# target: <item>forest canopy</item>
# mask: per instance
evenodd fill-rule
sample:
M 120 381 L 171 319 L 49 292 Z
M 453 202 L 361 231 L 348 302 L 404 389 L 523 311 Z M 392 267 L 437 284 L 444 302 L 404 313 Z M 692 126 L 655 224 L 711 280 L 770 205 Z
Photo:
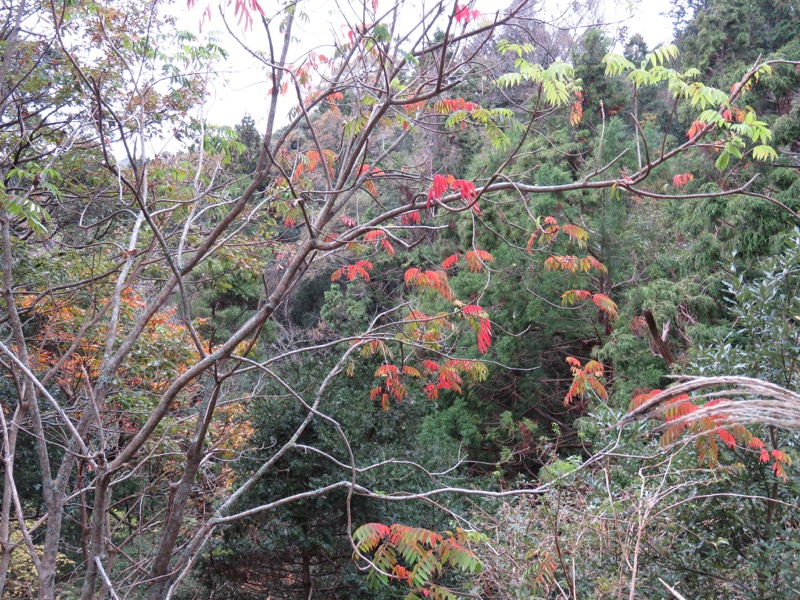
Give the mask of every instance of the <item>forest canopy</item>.
M 558 20 L 548 16 L 543 2 L 521 0 L 490 14 L 467 2 L 406 3 L 383 0 L 337 3 L 324 18 L 313 3 L 245 0 L 174 5 L 162 0 L 10 0 L 0 6 L 0 188 L 2 501 L 0 505 L 0 598 L 638 598 L 795 598 L 800 588 L 797 540 L 800 322 L 800 14 L 795 0 L 677 2 L 674 42 L 653 48 L 633 30 L 612 38 L 593 1 L 575 2 Z M 217 93 L 250 110 L 234 127 L 208 120 L 208 106 Z M 225 81 L 239 56 L 253 61 L 248 84 L 268 92 L 259 99 Z M 330 19 L 329 36 L 308 36 L 322 18 Z

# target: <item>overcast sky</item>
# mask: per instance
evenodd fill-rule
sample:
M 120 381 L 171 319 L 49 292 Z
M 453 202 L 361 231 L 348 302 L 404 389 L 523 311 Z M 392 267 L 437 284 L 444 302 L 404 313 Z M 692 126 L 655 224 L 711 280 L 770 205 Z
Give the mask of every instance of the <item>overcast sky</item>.
M 264 68 L 225 33 L 220 33 L 222 45 L 231 53 L 225 68 L 225 75 L 210 83 L 210 97 L 204 109 L 205 115 L 212 124 L 232 126 L 240 122 L 243 116 L 249 113 L 259 126 L 264 124 L 268 99 Z M 619 37 L 620 30 L 625 26 L 628 36 L 641 32 L 651 49 L 672 39 L 672 23 L 665 15 L 673 4 L 668 0 L 602 0 L 604 7 L 603 19 L 610 37 Z M 329 43 L 331 29 L 344 36 L 343 21 L 336 5 L 348 5 L 346 1 L 339 3 L 332 0 L 312 0 L 311 19 L 309 23 L 296 22 L 295 36 L 304 42 L 296 50 L 298 57 L 319 44 Z M 185 0 L 179 0 L 175 7 L 179 12 L 179 27 L 197 33 L 200 29 L 200 18 L 206 5 L 202 0 L 198 0 L 193 9 L 186 9 Z M 510 0 L 477 0 L 475 6 L 482 14 L 493 14 Z M 263 47 L 263 32 L 256 25 L 249 34 L 239 27 L 237 33 L 246 41 L 250 36 L 256 48 Z M 152 145 L 150 152 L 175 151 L 182 145 L 173 140 L 159 142 L 151 140 Z M 543 0 L 543 4 L 552 14 L 547 16 L 554 17 L 564 11 L 558 5 L 569 5 L 570 0 Z M 220 30 L 223 26 L 220 14 L 213 14 L 211 20 L 204 23 L 202 29 L 206 31 Z M 285 103 L 287 111 L 297 100 L 286 99 Z M 410 18 L 415 18 L 413 6 L 409 12 Z M 322 54 L 330 54 L 330 50 L 322 50 Z M 267 6 L 266 0 L 262 0 L 262 5 Z M 411 5 L 415 0 L 407 0 Z M 585 20 L 582 25 L 589 25 Z

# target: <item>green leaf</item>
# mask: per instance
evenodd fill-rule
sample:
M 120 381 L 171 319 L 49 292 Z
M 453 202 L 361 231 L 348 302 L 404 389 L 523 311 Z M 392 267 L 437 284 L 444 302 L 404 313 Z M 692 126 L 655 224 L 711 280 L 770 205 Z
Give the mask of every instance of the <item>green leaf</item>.
M 778 156 L 775 150 L 771 146 L 767 145 L 757 145 L 752 150 L 752 155 L 754 159 L 761 161 L 765 161 L 776 160 Z
M 721 171 L 725 169 L 729 165 L 730 155 L 726 149 L 722 152 L 718 158 L 715 163 L 716 168 Z
M 503 88 L 509 88 L 518 85 L 522 82 L 523 78 L 522 74 L 518 72 L 513 73 L 507 73 L 500 76 L 495 82 L 498 87 Z
M 615 53 L 609 53 L 600 61 L 606 66 L 605 71 L 605 76 L 616 76 L 635 68 L 634 64 L 623 56 Z

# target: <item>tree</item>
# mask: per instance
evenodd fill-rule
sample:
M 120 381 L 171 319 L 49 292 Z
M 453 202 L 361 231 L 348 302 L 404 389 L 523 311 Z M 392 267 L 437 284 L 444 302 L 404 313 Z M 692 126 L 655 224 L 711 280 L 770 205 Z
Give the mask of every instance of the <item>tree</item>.
M 579 84 L 570 65 L 556 60 L 544 66 L 527 60 L 530 44 L 503 43 L 498 32 L 526 7 L 523 1 L 504 14 L 482 15 L 469 6 L 434 2 L 419 21 L 407 22 L 399 7 L 356 2 L 335 15 L 344 25 L 329 49 L 295 52 L 293 45 L 304 7 L 293 3 L 272 9 L 252 0 L 221 6 L 221 22 L 242 40 L 258 34 L 261 48 L 243 46 L 262 63 L 271 90 L 256 158 L 229 165 L 255 140 L 247 122 L 237 131 L 212 128 L 191 113 L 202 108 L 211 71 L 226 52 L 216 43 L 173 28 L 157 0 L 142 3 L 53 3 L 8 11 L 2 74 L 4 137 L 2 224 L 4 321 L 3 366 L 17 394 L 2 413 L 5 483 L 0 529 L 2 584 L 20 536 L 36 570 L 40 599 L 80 590 L 81 598 L 145 593 L 155 599 L 173 597 L 214 534 L 228 525 L 309 498 L 343 494 L 347 535 L 353 533 L 352 497 L 398 502 L 462 494 L 501 497 L 506 494 L 541 493 L 541 488 L 512 491 L 457 488 L 413 460 L 396 465 L 427 477 L 431 486 L 418 492 L 370 488 L 363 473 L 397 463 L 357 457 L 345 424 L 330 415 L 331 391 L 364 360 L 374 380 L 365 396 L 390 411 L 395 404 L 462 392 L 468 383 L 484 381 L 495 336 L 491 308 L 483 300 L 492 284 L 494 255 L 482 245 L 485 212 L 498 211 L 511 193 L 529 213 L 528 199 L 596 192 L 660 197 L 644 188 L 651 173 L 710 142 L 724 144 L 723 153 L 771 157 L 765 131 L 750 112 L 749 129 L 733 128 L 725 116 L 750 80 L 767 74 L 769 65 L 752 67 L 729 93 L 690 82 L 693 74 L 669 68 L 674 46 L 653 51 L 638 66 L 617 55 L 606 57 L 606 75 L 627 75 L 641 86 L 665 84 L 677 102 L 702 105 L 701 124 L 685 143 L 664 139 L 661 149 L 646 147 L 635 167 L 623 171 L 615 157 L 563 175 L 558 183 L 518 170 L 515 156 L 549 118 L 578 125 L 582 109 Z M 380 280 L 393 305 L 365 308 L 366 328 L 343 337 L 321 329 L 307 336 L 290 327 L 280 312 L 307 280 L 329 276 L 349 299 L 366 299 L 380 253 L 402 260 Z M 546 270 L 573 275 L 604 270 L 602 263 L 585 251 L 586 230 L 547 214 L 529 214 L 520 248 L 540 257 Z M 246 411 L 253 375 L 270 379 L 300 411 L 280 424 L 274 447 L 242 478 L 229 467 L 258 444 Z M 334 465 L 337 478 L 272 495 L 245 509 L 240 502 L 301 447 Z M 474 58 L 491 43 L 515 59 L 515 70 L 497 79 L 502 90 L 526 81 L 536 89 L 530 104 L 516 111 L 486 105 L 476 84 L 483 66 Z M 469 176 L 455 159 L 442 171 L 443 142 L 464 132 L 467 141 L 492 150 L 492 168 Z M 334 349 L 339 357 L 310 386 L 298 389 L 283 373 L 298 357 Z M 35 449 L 42 497 L 22 497 L 16 484 L 24 441 Z M 607 290 L 566 287 L 562 298 L 567 304 L 585 301 L 608 320 L 617 313 Z M 452 254 L 440 256 L 425 246 L 460 213 L 460 226 L 473 231 Z M 457 533 L 430 546 L 428 555 L 473 569 L 470 553 L 452 553 L 446 542 L 472 539 Z M 151 140 L 172 134 L 196 136 L 189 148 L 175 155 L 152 153 Z M 341 441 L 330 453 L 303 443 L 313 425 L 325 424 Z M 373 568 L 386 564 L 364 554 L 377 548 L 357 539 L 352 548 Z M 412 585 L 446 597 L 453 592 L 416 575 Z M 68 577 L 58 578 L 59 554 L 69 550 L 75 563 Z M 451 268 L 464 275 L 462 290 L 449 284 Z M 554 244 L 570 239 L 578 250 L 564 255 Z M 238 301 L 241 311 L 210 322 Z M 283 97 L 295 105 L 281 121 Z M 383 536 L 380 548 L 391 549 L 397 540 Z M 36 19 L 38 34 L 18 26 Z M 125 160 L 112 157 L 113 147 L 123 148 Z M 376 575 L 401 580 L 403 571 Z

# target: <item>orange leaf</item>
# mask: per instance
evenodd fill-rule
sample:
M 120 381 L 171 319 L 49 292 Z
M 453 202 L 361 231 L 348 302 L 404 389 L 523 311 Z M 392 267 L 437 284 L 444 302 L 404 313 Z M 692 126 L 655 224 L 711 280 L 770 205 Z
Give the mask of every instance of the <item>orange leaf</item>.
M 494 257 L 488 252 L 484 250 L 473 250 L 466 253 L 465 257 L 468 267 L 471 272 L 480 272 L 483 268 L 485 262 L 490 262 L 494 261 Z
M 579 301 L 584 300 L 588 298 L 593 294 L 587 290 L 568 290 L 562 294 L 561 301 L 562 299 L 562 305 L 567 306 L 572 305 Z
M 377 377 L 383 377 L 396 376 L 399 372 L 397 367 L 394 365 L 387 364 L 381 366 L 375 371 L 374 376 Z
M 643 405 L 657 394 L 663 390 L 656 389 L 648 392 L 644 392 L 637 395 L 631 400 L 630 409 L 633 410 Z
M 704 121 L 695 120 L 692 124 L 687 134 L 687 138 L 691 139 L 706 129 L 708 125 Z
M 609 297 L 603 294 L 598 293 L 593 295 L 592 300 L 598 308 L 612 318 L 618 318 L 618 307 Z
M 403 367 L 403 372 L 408 375 L 412 377 L 419 378 L 422 376 L 419 370 L 414 367 L 407 365 Z
M 588 239 L 588 233 L 582 228 L 576 225 L 570 224 L 566 224 L 562 226 L 561 225 L 560 230 L 576 241 L 580 247 L 585 247 L 586 243 Z
M 578 262 L 577 257 L 570 255 L 561 256 L 557 255 L 553 255 L 544 261 L 545 270 L 550 271 L 564 270 L 574 272 L 576 272 L 578 268 Z

